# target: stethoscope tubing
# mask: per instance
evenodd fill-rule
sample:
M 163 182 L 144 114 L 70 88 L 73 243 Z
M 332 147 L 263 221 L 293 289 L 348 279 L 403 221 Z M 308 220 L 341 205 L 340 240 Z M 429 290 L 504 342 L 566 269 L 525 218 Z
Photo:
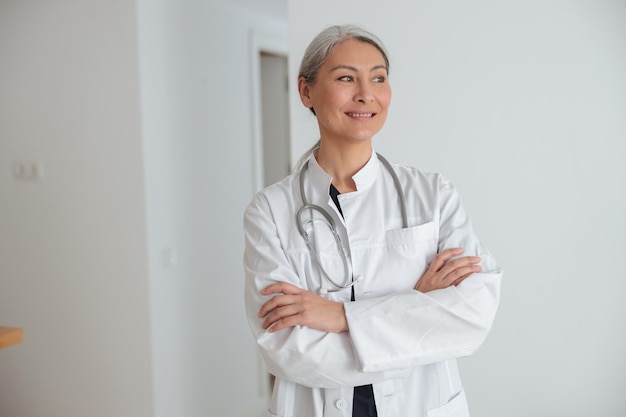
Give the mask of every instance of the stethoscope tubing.
M 296 213 L 296 221 L 298 229 L 315 261 L 326 280 L 337 289 L 321 289 L 321 293 L 340 291 L 351 287 L 361 280 L 361 276 L 355 280 L 351 279 L 350 267 L 337 230 L 335 222 L 329 213 L 319 205 L 311 204 L 306 197 L 304 189 L 304 174 L 308 166 L 308 162 L 302 166 L 299 175 L 299 183 L 301 196 L 303 204 Z M 315 250 L 305 227 L 317 221 L 325 223 L 330 229 L 332 233 L 342 260 L 344 272 L 344 279 L 343 284 L 336 283 L 330 276 L 322 265 L 321 259 Z M 399 197 L 403 228 L 408 228 L 408 218 L 405 199 L 401 184 L 399 179 L 388 160 L 381 155 L 377 153 L 377 156 L 389 172 L 392 178 Z M 311 220 L 303 221 L 303 216 L 305 211 L 315 211 L 322 215 L 324 220 L 314 220 L 311 216 Z

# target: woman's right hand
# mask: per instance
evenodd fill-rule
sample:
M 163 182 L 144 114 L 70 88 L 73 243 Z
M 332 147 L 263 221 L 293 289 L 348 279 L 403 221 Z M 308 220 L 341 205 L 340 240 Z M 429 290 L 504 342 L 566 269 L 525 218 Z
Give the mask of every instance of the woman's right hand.
M 463 248 L 452 248 L 443 251 L 437 254 L 426 272 L 418 281 L 414 288 L 416 290 L 425 293 L 433 290 L 446 288 L 453 285 L 455 286 L 472 274 L 481 271 L 481 266 L 477 265 L 480 261 L 480 257 L 474 256 L 470 256 L 462 257 L 451 260 L 450 259 L 463 253 Z
M 277 282 L 261 290 L 260 294 L 266 296 L 272 295 L 271 299 L 264 303 L 258 314 L 258 318 L 265 318 L 261 327 L 271 332 L 275 332 L 288 327 L 299 326 L 304 326 L 327 332 L 339 333 L 348 330 L 343 302 L 332 301 L 287 282 Z

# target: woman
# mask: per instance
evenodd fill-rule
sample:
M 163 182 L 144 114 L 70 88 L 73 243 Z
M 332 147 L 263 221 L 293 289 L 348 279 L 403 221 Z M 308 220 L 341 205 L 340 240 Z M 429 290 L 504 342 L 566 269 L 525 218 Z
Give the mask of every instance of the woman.
M 502 272 L 475 234 L 455 188 L 442 176 L 387 162 L 372 150 L 372 138 L 383 127 L 392 94 L 388 80 L 389 61 L 382 43 L 370 33 L 356 26 L 333 26 L 321 32 L 306 50 L 299 73 L 298 87 L 302 103 L 317 116 L 321 140 L 305 158 L 303 169 L 259 193 L 245 210 L 245 236 L 246 306 L 249 322 L 270 373 L 277 376 L 268 415 L 304 417 L 335 416 L 436 416 L 469 416 L 467 406 L 455 359 L 472 353 L 480 346 L 490 329 L 497 308 Z M 337 239 L 332 232 L 335 223 Z

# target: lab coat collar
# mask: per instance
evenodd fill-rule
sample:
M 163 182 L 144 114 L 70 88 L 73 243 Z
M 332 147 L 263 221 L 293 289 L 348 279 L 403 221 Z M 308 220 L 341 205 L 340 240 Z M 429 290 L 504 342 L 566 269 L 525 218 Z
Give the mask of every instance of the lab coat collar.
M 372 148 L 372 153 L 370 158 L 366 165 L 353 176 L 353 179 L 355 182 L 357 190 L 360 191 L 369 188 L 374 182 L 377 176 L 379 168 L 380 163 L 376 153 Z
M 314 201 L 320 202 L 328 200 L 328 194 L 330 185 L 332 181 L 332 177 L 324 171 L 318 163 L 313 153 L 309 159 L 309 165 L 308 169 L 311 183 L 313 189 Z M 372 153 L 370 158 L 366 165 L 362 168 L 352 177 L 355 182 L 358 191 L 364 190 L 370 187 L 374 182 L 377 176 L 379 170 L 380 162 L 373 148 Z

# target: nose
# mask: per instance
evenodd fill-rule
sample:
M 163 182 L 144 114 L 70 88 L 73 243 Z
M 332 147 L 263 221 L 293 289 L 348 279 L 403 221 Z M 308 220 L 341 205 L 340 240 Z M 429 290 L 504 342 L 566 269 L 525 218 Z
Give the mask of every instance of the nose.
M 362 82 L 358 82 L 356 91 L 355 92 L 354 101 L 362 103 L 369 103 L 374 101 L 374 98 L 371 87 L 367 82 L 360 81 Z

